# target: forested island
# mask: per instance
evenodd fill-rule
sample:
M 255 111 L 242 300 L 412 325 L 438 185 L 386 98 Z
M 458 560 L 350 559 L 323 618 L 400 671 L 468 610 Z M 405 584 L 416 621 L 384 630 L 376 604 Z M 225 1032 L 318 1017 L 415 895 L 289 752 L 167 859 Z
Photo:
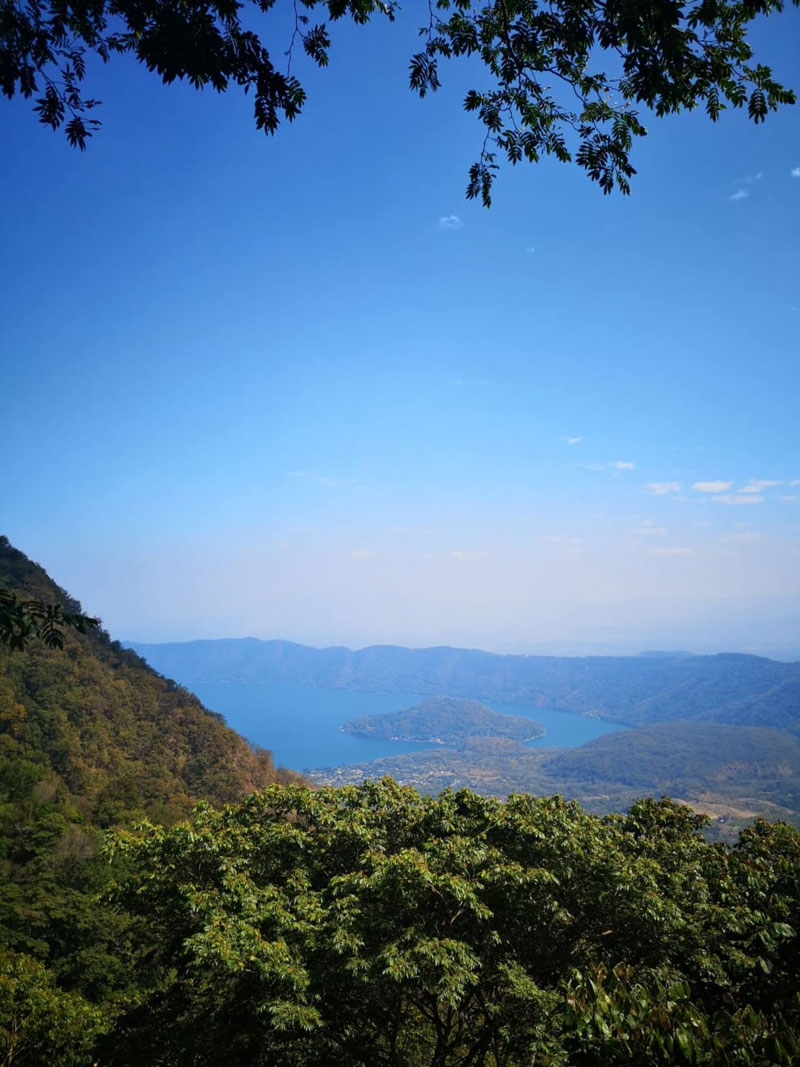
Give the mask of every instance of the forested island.
M 342 731 L 362 736 L 401 741 L 429 742 L 444 746 L 459 747 L 471 738 L 503 738 L 524 742 L 543 736 L 545 731 L 541 724 L 532 719 L 498 713 L 480 702 L 439 695 L 430 698 L 411 708 L 379 715 L 365 716 L 353 719 L 341 726 Z

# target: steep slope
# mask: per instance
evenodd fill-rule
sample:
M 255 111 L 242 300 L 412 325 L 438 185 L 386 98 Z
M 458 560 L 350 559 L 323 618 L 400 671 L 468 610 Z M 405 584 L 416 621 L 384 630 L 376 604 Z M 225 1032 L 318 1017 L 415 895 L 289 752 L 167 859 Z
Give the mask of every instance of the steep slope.
M 291 779 L 291 774 L 276 769 L 268 752 L 255 750 L 218 716 L 207 711 L 193 695 L 157 673 L 134 652 L 124 649 L 103 631 L 86 635 L 68 634 L 63 652 L 35 645 L 25 652 L 0 652 L 0 757 L 5 762 L 24 759 L 37 768 L 36 773 L 64 787 L 93 822 L 107 823 L 137 808 L 159 819 L 172 819 L 185 814 L 200 797 L 216 804 L 234 800 L 262 785 Z M 73 611 L 80 608 L 40 567 L 0 538 L 0 586 L 30 597 L 65 603 Z
M 268 751 L 257 751 L 189 693 L 162 676 L 102 632 L 81 635 L 68 631 L 63 651 L 49 650 L 33 642 L 25 652 L 0 651 L 0 953 L 7 948 L 43 960 L 59 984 L 101 1002 L 129 988 L 129 954 L 136 940 L 125 914 L 99 909 L 97 898 L 115 872 L 101 851 L 103 829 L 148 818 L 170 823 L 184 817 L 202 799 L 216 805 L 235 800 L 263 785 L 300 780 L 291 772 L 277 770 Z M 0 588 L 79 610 L 79 606 L 42 569 L 0 537 Z
M 699 719 L 800 730 L 800 663 L 784 663 L 750 655 L 724 654 L 709 656 L 666 655 L 625 657 L 563 657 L 500 655 L 474 650 L 443 647 L 416 649 L 380 645 L 354 651 L 344 648 L 314 648 L 283 641 L 261 641 L 249 638 L 133 646 L 158 670 L 187 684 L 218 681 L 273 682 L 374 691 L 399 691 L 521 703 L 584 714 L 593 714 L 634 726 L 678 719 Z

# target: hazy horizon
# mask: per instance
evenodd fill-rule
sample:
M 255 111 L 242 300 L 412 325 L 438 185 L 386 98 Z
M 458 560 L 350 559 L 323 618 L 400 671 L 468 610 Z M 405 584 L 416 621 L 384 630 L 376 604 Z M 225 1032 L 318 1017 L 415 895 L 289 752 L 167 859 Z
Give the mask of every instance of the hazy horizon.
M 110 553 L 106 558 L 71 546 L 46 558 L 26 550 L 93 613 L 98 614 L 113 636 L 129 641 L 156 642 L 252 636 L 261 639 L 284 639 L 317 646 L 363 647 L 376 644 L 397 644 L 414 647 L 448 645 L 511 653 L 581 654 L 676 650 L 700 653 L 740 651 L 784 659 L 800 659 L 800 596 L 788 595 L 713 596 L 718 567 L 742 565 L 742 545 L 727 554 L 713 545 L 703 553 L 675 558 L 623 555 L 582 558 L 548 541 L 546 558 L 535 566 L 538 545 L 528 559 L 490 552 L 463 559 L 444 553 L 384 559 L 375 555 L 293 553 L 285 549 L 224 555 L 223 548 L 185 547 L 166 556 L 131 551 L 123 568 Z M 650 582 L 652 596 L 633 597 L 631 590 Z M 755 588 L 766 585 L 764 569 L 754 579 Z
M 707 606 L 707 614 L 670 626 L 656 620 L 636 624 L 564 625 L 546 635 L 547 618 L 541 618 L 535 630 L 532 625 L 503 633 L 456 626 L 415 630 L 398 626 L 374 633 L 317 628 L 299 624 L 291 629 L 277 622 L 272 628 L 253 620 L 249 626 L 219 623 L 216 629 L 199 619 L 190 627 L 170 629 L 160 627 L 120 632 L 115 626 L 113 635 L 131 643 L 157 643 L 225 639 L 285 640 L 316 647 L 346 647 L 354 650 L 376 645 L 399 645 L 416 648 L 440 645 L 478 649 L 503 654 L 582 655 L 621 655 L 655 651 L 680 651 L 706 655 L 719 652 L 743 652 L 786 660 L 800 660 L 800 603 L 793 599 L 779 598 L 769 601 L 739 603 L 741 619 L 731 612 L 731 604 Z M 759 619 L 756 627 L 748 621 L 747 609 Z
M 462 644 L 446 641 L 434 644 L 397 641 L 355 642 L 327 641 L 286 637 L 277 635 L 256 637 L 252 634 L 232 634 L 226 637 L 203 635 L 156 640 L 141 638 L 119 638 L 124 645 L 139 647 L 147 645 L 176 644 L 230 640 L 270 642 L 275 641 L 301 645 L 318 649 L 344 648 L 350 651 L 360 651 L 368 648 L 389 646 L 416 649 L 447 647 L 489 652 L 501 655 L 521 655 L 558 657 L 633 656 L 644 654 L 669 654 L 708 655 L 732 653 L 753 655 L 784 662 L 800 662 L 800 645 L 751 646 L 745 643 L 717 644 L 712 642 L 692 648 L 666 642 L 660 645 L 642 640 L 611 639 L 607 642 L 571 640 L 514 644 L 512 640 L 493 647 L 486 645 Z

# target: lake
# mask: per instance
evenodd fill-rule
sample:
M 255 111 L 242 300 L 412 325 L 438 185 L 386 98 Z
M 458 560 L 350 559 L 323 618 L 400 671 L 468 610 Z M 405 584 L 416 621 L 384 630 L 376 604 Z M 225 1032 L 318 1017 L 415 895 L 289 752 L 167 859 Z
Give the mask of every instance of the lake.
M 425 696 L 408 693 L 380 693 L 275 684 L 234 683 L 196 683 L 191 688 L 208 708 L 223 715 L 231 727 L 254 743 L 271 750 L 277 764 L 300 771 L 365 761 L 438 747 L 431 744 L 398 742 L 361 737 L 341 732 L 340 727 L 347 721 L 358 716 L 401 710 L 418 704 Z M 546 735 L 530 744 L 535 747 L 575 747 L 595 738 L 625 727 L 597 719 L 548 709 L 483 700 L 494 711 L 533 718 L 545 727 Z

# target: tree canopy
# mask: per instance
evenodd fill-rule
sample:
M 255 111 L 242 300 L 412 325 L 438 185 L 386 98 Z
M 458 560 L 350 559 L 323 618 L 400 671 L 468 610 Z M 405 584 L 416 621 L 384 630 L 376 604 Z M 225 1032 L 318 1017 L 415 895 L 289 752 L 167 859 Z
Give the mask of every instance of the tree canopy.
M 744 108 L 756 124 L 781 105 L 795 103 L 795 93 L 775 80 L 769 67 L 755 59 L 749 36 L 754 19 L 783 10 L 782 0 L 507 0 L 431 0 L 421 17 L 422 49 L 409 60 L 409 85 L 421 97 L 440 88 L 444 61 L 472 57 L 480 83 L 465 95 L 464 107 L 478 116 L 483 127 L 482 144 L 469 174 L 467 196 L 489 204 L 499 160 L 537 162 L 544 154 L 579 165 L 607 194 L 615 188 L 628 193 L 634 169 L 630 157 L 634 139 L 646 133 L 641 107 L 659 116 L 703 106 L 712 121 L 727 107 Z M 252 95 L 256 127 L 269 134 L 300 114 L 307 94 L 292 68 L 292 56 L 301 49 L 312 63 L 328 66 L 332 24 L 346 17 L 361 25 L 377 15 L 393 20 L 402 12 L 395 0 L 303 0 L 294 3 L 289 40 L 271 41 L 259 29 L 276 0 L 75 0 L 0 1 L 0 91 L 33 100 L 39 121 L 55 130 L 63 128 L 70 143 L 82 149 L 100 124 L 94 116 L 99 103 L 83 89 L 91 60 L 129 53 L 166 83 L 185 78 L 198 90 L 207 86 L 221 92 L 234 85 Z
M 222 812 L 202 808 L 191 821 L 166 830 L 152 825 L 118 837 L 109 851 L 132 872 L 110 895 L 141 922 L 138 967 L 141 997 L 118 1017 L 101 1059 L 116 1067 L 139 1065 L 261 1067 L 269 1065 L 355 1067 L 669 1067 L 679 1064 L 751 1067 L 797 1063 L 800 835 L 790 827 L 757 823 L 733 849 L 706 844 L 700 832 L 704 819 L 669 801 L 640 801 L 626 814 L 597 818 L 558 797 L 515 796 L 505 803 L 462 791 L 429 798 L 386 780 L 342 789 L 269 788 Z

